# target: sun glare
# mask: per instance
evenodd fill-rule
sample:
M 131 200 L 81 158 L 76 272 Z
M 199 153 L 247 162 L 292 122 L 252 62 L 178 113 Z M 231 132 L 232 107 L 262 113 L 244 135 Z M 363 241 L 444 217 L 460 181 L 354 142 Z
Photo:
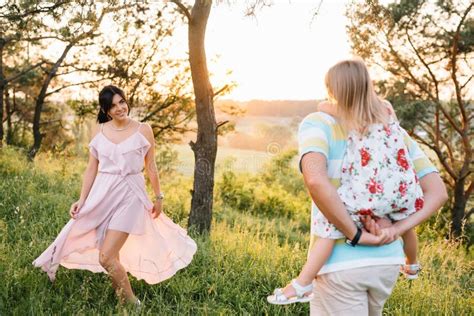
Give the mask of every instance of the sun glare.
M 214 74 L 213 85 L 221 85 L 230 79 L 225 72 L 232 69 L 231 79 L 236 80 L 237 86 L 228 97 L 236 100 L 265 99 L 269 100 L 280 99 L 302 100 L 307 99 L 320 99 L 325 97 L 323 78 L 328 67 L 341 59 L 350 57 L 350 47 L 345 30 L 346 19 L 344 15 L 345 1 L 324 1 L 318 15 L 313 17 L 319 1 L 276 1 L 271 7 L 264 8 L 253 17 L 244 17 L 244 7 L 220 4 L 214 7 L 209 20 L 206 43 L 208 57 L 221 56 L 216 61 L 209 64 L 210 71 Z
M 206 52 L 213 86 L 217 88 L 234 80 L 237 86 L 226 98 L 242 101 L 254 99 L 276 100 L 281 99 L 292 100 L 320 99 L 325 97 L 325 90 L 323 81 L 324 75 L 329 66 L 340 60 L 351 56 L 349 43 L 345 28 L 347 19 L 344 15 L 346 1 L 323 1 L 318 16 L 314 16 L 319 1 L 274 1 L 273 5 L 259 10 L 254 17 L 245 17 L 245 6 L 241 4 L 233 4 L 219 3 L 213 7 L 206 32 Z M 183 26 L 175 32 L 175 46 L 172 50 L 176 56 L 186 57 L 187 47 L 187 27 Z

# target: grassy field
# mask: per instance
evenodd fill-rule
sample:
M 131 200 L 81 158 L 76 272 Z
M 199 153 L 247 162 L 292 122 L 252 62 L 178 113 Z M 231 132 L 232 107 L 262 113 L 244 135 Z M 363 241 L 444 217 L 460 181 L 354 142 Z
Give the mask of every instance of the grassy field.
M 252 193 L 244 187 L 234 186 L 246 191 L 249 206 L 255 212 L 245 212 L 224 202 L 225 196 L 218 189 L 216 193 L 214 219 L 210 236 L 198 237 L 191 233 L 198 243 L 198 251 L 192 263 L 171 279 L 153 286 L 132 279 L 132 285 L 138 297 L 144 302 L 142 315 L 308 315 L 309 306 L 303 304 L 277 308 L 266 303 L 266 296 L 276 287 L 282 285 L 293 277 L 304 262 L 308 243 L 308 225 L 301 222 L 304 214 L 281 216 L 265 214 L 265 203 L 250 194 L 265 196 L 265 185 Z M 29 164 L 13 150 L 6 148 L 0 153 L 0 292 L 0 315 L 129 315 L 137 312 L 118 306 L 107 275 L 61 268 L 53 285 L 44 273 L 30 264 L 52 241 L 68 219 L 68 208 L 79 194 L 83 162 L 71 164 L 71 159 L 40 157 L 35 166 Z M 425 271 L 417 281 L 409 282 L 401 278 L 386 306 L 384 313 L 388 315 L 474 315 L 472 264 L 472 252 L 467 252 L 463 246 L 436 237 L 436 233 L 425 227 L 421 235 L 420 256 Z M 167 196 L 165 212 L 182 225 L 186 225 L 189 206 L 191 182 L 189 178 L 177 176 L 172 179 L 162 179 Z M 267 188 L 274 188 L 281 184 L 269 183 Z M 218 186 L 225 182 L 219 178 Z
M 273 155 L 269 153 L 260 151 L 253 150 L 233 149 L 234 148 L 219 147 L 216 159 L 216 171 L 218 174 L 224 171 L 229 170 L 231 166 L 232 170 L 239 173 L 243 172 L 254 173 L 260 171 L 265 164 L 272 159 Z M 178 153 L 178 161 L 176 167 L 178 172 L 186 176 L 192 176 L 194 169 L 194 155 L 189 145 L 183 145 L 175 145 L 171 148 Z M 232 161 L 230 166 L 229 162 Z

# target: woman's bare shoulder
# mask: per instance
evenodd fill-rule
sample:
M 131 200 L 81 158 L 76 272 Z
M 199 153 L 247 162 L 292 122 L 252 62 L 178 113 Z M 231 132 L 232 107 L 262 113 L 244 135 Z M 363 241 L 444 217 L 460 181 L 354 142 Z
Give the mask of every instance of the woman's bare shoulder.
M 153 130 L 150 124 L 146 122 L 141 122 L 141 132 L 151 143 L 154 139 L 154 135 Z

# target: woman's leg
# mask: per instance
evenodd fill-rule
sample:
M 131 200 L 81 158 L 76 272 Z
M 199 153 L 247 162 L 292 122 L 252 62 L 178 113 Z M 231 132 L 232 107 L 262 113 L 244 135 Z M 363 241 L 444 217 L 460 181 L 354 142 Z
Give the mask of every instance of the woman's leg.
M 119 261 L 119 252 L 128 237 L 129 234 L 124 232 L 112 230 L 107 230 L 106 234 L 99 256 L 99 262 L 101 264 L 111 277 L 113 286 L 121 302 L 130 302 L 135 303 L 137 299 L 132 291 L 128 276 L 124 268 Z

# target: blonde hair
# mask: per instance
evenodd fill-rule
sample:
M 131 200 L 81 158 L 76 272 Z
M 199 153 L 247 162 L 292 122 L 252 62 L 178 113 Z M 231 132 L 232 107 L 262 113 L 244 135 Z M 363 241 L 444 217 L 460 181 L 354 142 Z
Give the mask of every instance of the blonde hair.
M 337 113 L 344 127 L 349 130 L 354 130 L 363 133 L 368 125 L 376 123 L 388 124 L 388 117 L 387 106 L 383 104 L 385 101 L 378 97 L 375 91 L 367 68 L 362 59 L 352 59 L 339 62 L 330 68 L 326 74 L 325 79 L 325 83 L 329 98 L 331 102 L 337 105 Z

